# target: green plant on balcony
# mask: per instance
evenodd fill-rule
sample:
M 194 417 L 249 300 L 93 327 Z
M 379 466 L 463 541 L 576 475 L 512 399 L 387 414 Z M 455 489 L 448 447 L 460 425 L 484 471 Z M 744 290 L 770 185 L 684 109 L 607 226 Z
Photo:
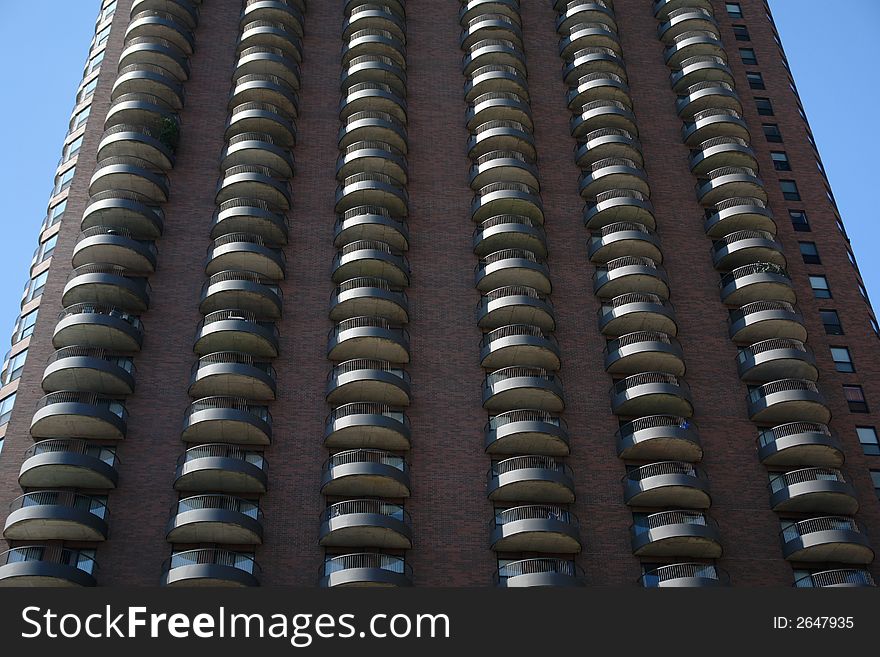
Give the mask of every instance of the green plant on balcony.
M 178 147 L 180 132 L 179 124 L 177 120 L 173 118 L 165 117 L 162 121 L 159 136 L 159 141 L 174 153 Z

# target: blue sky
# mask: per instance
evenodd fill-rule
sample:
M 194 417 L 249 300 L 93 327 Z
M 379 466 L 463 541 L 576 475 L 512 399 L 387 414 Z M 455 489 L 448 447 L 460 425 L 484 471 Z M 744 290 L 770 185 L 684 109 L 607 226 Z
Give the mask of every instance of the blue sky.
M 0 103 L 0 125 L 4 125 L 3 156 L 0 160 L 0 190 L 4 199 L 4 225 L 0 251 L 0 341 L 7 341 L 18 313 L 18 306 L 52 181 L 100 3 L 96 0 L 43 0 L 36 2 L 1 0 L 0 49 L 3 61 L 19 63 L 5 68 L 4 88 L 15 92 Z M 875 0 L 837 0 L 831 13 L 827 0 L 770 0 L 776 22 L 828 175 L 872 300 L 880 306 L 880 259 L 870 252 L 880 232 L 875 204 L 865 190 L 876 188 L 876 153 L 880 152 L 880 131 L 855 133 L 859 126 L 872 126 L 880 102 L 875 65 L 880 59 L 880 3 Z M 24 25 L 40 25 L 40 41 L 35 44 L 32 31 L 20 28 Z M 842 100 L 851 114 L 844 113 Z

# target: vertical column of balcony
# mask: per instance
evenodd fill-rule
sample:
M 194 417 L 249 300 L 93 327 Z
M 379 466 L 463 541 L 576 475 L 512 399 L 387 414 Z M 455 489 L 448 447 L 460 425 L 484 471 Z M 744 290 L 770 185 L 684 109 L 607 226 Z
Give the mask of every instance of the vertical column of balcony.
M 333 239 L 337 250 L 331 273 L 334 286 L 328 314 L 334 325 L 328 336 L 327 358 L 334 363 L 327 379 L 326 400 L 331 407 L 323 438 L 329 456 L 322 469 L 321 490 L 327 502 L 319 521 L 319 544 L 325 551 L 319 578 L 319 586 L 412 586 L 412 573 L 405 554 L 412 545 L 412 526 L 404 505 L 410 494 L 410 472 L 406 457 L 410 444 L 410 427 L 404 411 L 411 401 L 410 379 L 405 366 L 410 360 L 407 289 L 411 270 L 404 254 L 408 247 L 407 138 L 406 8 L 404 0 L 377 2 L 345 1 L 342 34 L 340 126 L 335 207 L 338 216 Z
M 179 135 L 178 111 L 182 108 L 199 7 L 188 0 L 160 2 L 140 0 L 132 4 L 111 101 L 97 153 L 97 165 L 88 187 L 90 199 L 81 219 L 81 233 L 72 255 L 73 271 L 62 293 L 63 309 L 53 335 L 54 352 L 48 360 L 41 383 L 46 395 L 38 402 L 29 431 L 37 443 L 27 453 L 18 481 L 26 493 L 12 503 L 3 531 L 8 541 L 38 542 L 7 554 L 7 560 L 23 557 L 30 562 L 49 561 L 48 571 L 58 572 L 63 565 L 93 574 L 93 550 L 75 550 L 39 544 L 43 541 L 103 542 L 108 536 L 107 495 L 117 484 L 117 444 L 125 437 L 128 420 L 125 399 L 135 392 L 136 371 L 133 361 L 142 344 L 144 328 L 139 317 L 150 305 L 149 276 L 157 269 L 157 242 L 163 232 L 162 204 L 168 200 L 170 189 L 168 174 L 173 167 Z M 51 575 L 42 580 L 32 574 L 38 583 L 57 583 L 59 578 Z M 72 583 L 86 583 L 78 572 Z
M 288 242 L 287 212 L 292 208 L 289 182 L 293 175 L 302 47 L 304 2 L 289 0 L 243 0 L 239 21 L 239 33 L 229 95 L 225 145 L 220 154 L 215 213 L 211 224 L 199 310 L 205 315 L 197 327 L 193 347 L 197 359 L 191 370 L 189 393 L 193 400 L 184 418 L 182 437 L 187 446 L 177 463 L 174 487 L 180 497 L 172 507 L 165 535 L 173 550 L 163 567 L 163 586 L 258 586 L 261 578 L 254 551 L 262 543 L 264 529 L 260 498 L 268 489 L 268 460 L 263 453 L 273 439 L 270 405 L 276 398 L 276 372 L 271 362 L 279 356 L 279 332 L 276 322 L 282 317 L 282 296 L 279 284 L 287 274 L 283 248 Z
M 675 106 L 682 123 L 682 140 L 691 150 L 689 165 L 696 180 L 696 197 L 705 210 L 704 230 L 711 242 L 710 257 L 720 276 L 720 299 L 730 312 L 729 337 L 738 348 L 737 367 L 741 379 L 748 388 L 748 412 L 758 431 L 757 454 L 768 469 L 770 507 L 780 514 L 780 538 L 784 557 L 798 567 L 830 573 L 807 585 L 825 586 L 841 584 L 834 573 L 872 562 L 874 554 L 853 516 L 858 507 L 854 491 L 839 469 L 844 459 L 840 445 L 827 426 L 831 414 L 817 386 L 818 372 L 813 354 L 805 343 L 807 334 L 783 254 L 746 123 L 711 2 L 695 0 L 676 2 L 668 0 L 653 3 L 672 88 L 679 95 Z
M 623 478 L 624 500 L 634 513 L 631 537 L 633 554 L 642 561 L 644 586 L 711 586 L 726 582 L 726 577 L 711 561 L 721 555 L 721 540 L 715 523 L 706 513 L 711 503 L 707 478 L 696 464 L 703 458 L 689 389 L 683 378 L 686 369 L 683 351 L 675 336 L 678 329 L 667 277 L 662 265 L 663 255 L 650 196 L 650 190 L 613 7 L 611 0 L 555 0 L 563 81 L 570 87 L 567 95 L 576 164 L 582 169 L 578 188 L 586 203 L 583 218 L 588 234 L 587 255 L 594 266 L 593 289 L 601 304 L 598 319 L 599 332 L 607 339 L 603 366 L 614 382 L 610 392 L 612 412 L 618 416 L 617 451 L 627 470 Z
M 474 224 L 473 247 L 476 258 L 474 285 L 482 297 L 476 309 L 476 323 L 482 334 L 478 363 L 486 371 L 481 401 L 489 416 L 484 429 L 484 449 L 491 462 L 487 475 L 487 495 L 492 506 L 488 540 L 499 565 L 493 581 L 500 587 L 583 585 L 582 572 L 573 559 L 581 549 L 578 520 L 568 507 L 575 499 L 573 476 L 564 459 L 569 453 L 569 435 L 561 414 L 565 405 L 560 371 L 562 355 L 554 335 L 555 317 L 549 297 L 552 290 L 535 145 L 519 0 L 491 1 L 464 0 L 460 9 L 462 68 L 469 131 L 468 154 L 472 161 L 469 177 L 474 194 L 471 211 Z

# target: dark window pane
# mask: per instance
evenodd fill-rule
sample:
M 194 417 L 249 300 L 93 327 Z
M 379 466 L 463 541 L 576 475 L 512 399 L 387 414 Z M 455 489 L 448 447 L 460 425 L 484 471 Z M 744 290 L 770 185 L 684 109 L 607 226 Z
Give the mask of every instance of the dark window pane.
M 820 258 L 816 244 L 812 242 L 799 242 L 799 247 L 804 263 L 809 264 L 821 264 Z
M 762 124 L 762 128 L 765 135 L 767 142 L 773 142 L 780 143 L 783 141 L 781 133 L 777 124 Z
M 764 98 L 756 97 L 755 101 L 759 115 L 769 116 L 773 116 L 773 110 L 772 103 L 769 98 Z
M 801 232 L 808 232 L 811 230 L 807 216 L 804 210 L 793 210 L 789 209 L 789 214 L 794 230 Z
M 844 331 L 838 314 L 835 310 L 820 310 L 819 313 L 827 335 L 843 335 Z

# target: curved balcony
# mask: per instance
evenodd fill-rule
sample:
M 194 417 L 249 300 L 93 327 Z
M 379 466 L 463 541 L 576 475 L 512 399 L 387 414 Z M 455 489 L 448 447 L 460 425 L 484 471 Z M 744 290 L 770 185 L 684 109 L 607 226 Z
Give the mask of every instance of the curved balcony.
M 221 153 L 220 169 L 225 171 L 241 165 L 251 165 L 269 169 L 274 172 L 281 178 L 289 178 L 293 175 L 294 167 L 293 158 L 289 150 L 276 144 L 274 139 L 270 134 L 253 132 L 242 132 L 230 137 Z
M 263 200 L 252 198 L 235 198 L 220 204 L 214 215 L 211 228 L 211 239 L 217 239 L 226 235 L 238 233 L 246 233 L 258 236 L 267 243 L 275 245 L 280 244 L 286 244 L 288 240 L 289 229 L 286 217 L 280 210 L 272 207 Z
M 772 218 L 772 214 L 764 201 L 758 198 L 730 198 L 715 204 L 715 212 L 707 211 L 707 217 L 704 224 L 704 229 L 709 237 L 717 238 L 738 230 L 760 230 L 776 235 L 776 225 Z
M 544 219 L 543 204 L 538 190 L 527 185 L 513 182 L 498 182 L 481 187 L 476 193 L 471 204 L 471 215 L 474 222 L 480 223 L 491 217 L 504 214 L 513 214 L 527 217 L 543 224 Z
M 489 39 L 509 40 L 515 43 L 521 48 L 523 44 L 522 30 L 518 22 L 503 13 L 486 13 L 479 14 L 470 20 L 464 23 L 459 41 L 461 49 L 468 50 L 476 43 L 482 40 Z
M 473 161 L 490 152 L 500 150 L 517 152 L 534 162 L 537 152 L 535 146 L 534 137 L 528 124 L 516 120 L 500 119 L 487 121 L 478 125 L 472 129 L 472 134 L 468 141 L 468 155 Z
M 490 92 L 474 99 L 467 110 L 466 117 L 466 126 L 469 131 L 473 131 L 483 124 L 499 121 L 510 121 L 521 125 L 530 132 L 533 128 L 533 124 L 531 108 L 529 103 L 516 94 L 510 93 Z M 532 141 L 532 151 L 534 151 L 533 140 Z
M 603 351 L 605 371 L 613 375 L 626 375 L 649 371 L 667 372 L 681 377 L 686 370 L 682 349 L 677 340 L 662 332 L 648 331 L 637 331 L 609 341 Z
M 666 12 L 657 30 L 658 38 L 666 44 L 673 42 L 676 37 L 685 32 L 694 31 L 705 31 L 719 33 L 719 28 L 711 9 L 699 6 L 695 3 L 684 3 L 685 6 Z
M 343 121 L 354 114 L 366 111 L 388 113 L 399 123 L 406 124 L 408 111 L 406 99 L 399 92 L 387 84 L 374 82 L 362 82 L 351 86 L 344 90 L 339 106 L 339 118 Z
M 604 158 L 592 163 L 581 175 L 579 179 L 579 192 L 583 198 L 594 197 L 601 193 L 620 188 L 635 190 L 646 196 L 650 193 L 645 172 L 635 161 L 624 158 Z
M 527 100 L 529 96 L 528 81 L 523 71 L 513 66 L 501 64 L 491 64 L 475 68 L 470 75 L 464 86 L 465 101 L 469 103 L 482 94 L 493 92 L 504 93 L 513 93 Z
M 476 318 L 478 326 L 482 329 L 492 330 L 509 324 L 527 324 L 537 326 L 546 332 L 555 331 L 555 318 L 552 302 L 534 288 L 523 286 L 506 286 L 491 291 L 483 295 L 476 309 Z
M 282 23 L 301 38 L 303 34 L 303 26 L 306 4 L 305 0 L 245 0 L 244 7 L 240 16 L 240 23 L 244 23 L 258 20 Z
M 263 75 L 276 77 L 284 81 L 291 89 L 298 90 L 300 86 L 300 67 L 296 60 L 288 55 L 287 51 L 279 48 L 264 46 L 252 46 L 239 50 L 238 56 L 233 74 L 233 82 L 247 75 Z
M 658 296 L 653 294 L 626 293 L 603 302 L 598 312 L 598 322 L 601 333 L 606 336 L 619 337 L 625 334 L 640 331 L 655 331 L 675 336 L 678 330 L 672 305 Z
M 750 134 L 746 124 L 741 115 L 732 109 L 710 108 L 694 114 L 693 121 L 685 122 L 682 127 L 682 141 L 690 147 L 695 147 L 708 140 L 718 137 L 734 137 L 750 142 Z
M 601 73 L 615 76 L 626 80 L 626 71 L 624 62 L 621 56 L 612 48 L 598 47 L 586 47 L 574 52 L 571 59 L 566 61 L 563 66 L 563 79 L 565 84 L 572 88 L 579 84 L 579 80 L 585 76 L 596 73 Z
M 146 128 L 151 131 L 158 131 L 160 137 L 166 130 L 166 140 L 170 142 L 162 146 L 170 146 L 175 144 L 167 137 L 172 137 L 174 129 L 178 127 L 178 119 L 176 111 L 162 99 L 151 94 L 143 93 L 129 93 L 116 97 L 107 113 L 104 123 L 104 129 L 110 129 L 121 125 L 137 127 L 137 129 Z
M 513 20 L 518 23 L 520 22 L 520 7 L 519 0 L 464 0 L 459 10 L 459 20 L 461 24 L 468 23 L 473 19 L 487 12 L 492 12 L 506 15 Z M 353 2 L 358 0 L 349 0 Z
M 729 321 L 729 335 L 733 342 L 750 344 L 775 337 L 802 341 L 806 340 L 807 334 L 802 315 L 791 303 L 782 301 L 757 301 L 745 305 L 740 308 L 731 310 Z
M 230 270 L 242 270 L 252 272 L 272 280 L 279 280 L 285 278 L 286 262 L 284 254 L 281 250 L 266 245 L 264 240 L 261 236 L 248 233 L 229 233 L 215 239 L 208 249 L 206 260 L 205 271 L 209 276 Z
M 483 258 L 494 252 L 510 248 L 532 252 L 542 258 L 547 256 L 545 233 L 541 223 L 528 217 L 520 215 L 496 215 L 485 220 L 475 228 L 472 241 L 475 254 Z
M 585 21 L 572 25 L 568 31 L 568 35 L 560 39 L 559 46 L 559 54 L 562 59 L 567 61 L 573 58 L 576 52 L 591 47 L 607 48 L 619 53 L 621 49 L 619 38 L 615 29 L 606 23 Z
M 623 459 L 650 461 L 661 459 L 692 462 L 701 461 L 703 454 L 697 429 L 692 421 L 682 417 L 670 415 L 656 415 L 638 418 L 622 426 L 615 434 L 618 456 Z
M 580 140 L 585 138 L 590 133 L 602 128 L 612 128 L 625 131 L 631 135 L 639 135 L 635 116 L 630 108 L 622 102 L 615 100 L 595 100 L 584 104 L 572 117 L 570 121 L 570 130 L 573 137 Z
M 499 413 L 490 417 L 484 428 L 484 443 L 487 454 L 519 454 L 526 453 L 550 456 L 565 456 L 569 454 L 569 435 L 567 425 L 563 419 L 548 412 L 529 409 L 521 409 Z
M 378 206 L 367 205 L 355 207 L 338 216 L 334 226 L 334 247 L 339 248 L 361 240 L 383 242 L 397 251 L 404 251 L 408 249 L 409 243 L 409 231 L 407 225 L 401 218 L 392 216 L 388 209 Z
M 370 317 L 379 318 L 397 325 L 408 323 L 409 307 L 407 296 L 404 291 L 394 288 L 384 279 L 372 277 L 359 277 L 344 281 L 336 287 L 330 301 L 330 318 L 334 323 L 361 317 Z
M 711 498 L 708 491 L 708 480 L 705 474 L 691 463 L 679 461 L 665 461 L 635 467 L 622 478 L 625 503 L 631 506 L 658 507 L 680 507 L 688 509 L 707 509 L 711 504 Z
M 610 392 L 612 411 L 615 415 L 635 417 L 656 414 L 668 414 L 690 418 L 693 414 L 693 408 L 689 386 L 681 379 L 672 374 L 660 372 L 646 372 L 629 376 L 615 383 Z
M 271 322 L 258 322 L 254 313 L 233 309 L 229 309 L 208 313 L 197 328 L 193 351 L 201 356 L 216 352 L 243 352 L 257 358 L 276 358 L 279 354 L 279 331 Z
M 496 509 L 490 525 L 490 545 L 493 550 L 503 552 L 539 552 L 560 554 L 581 552 L 578 517 L 563 507 L 552 505 L 526 505 L 503 509 Z
M 120 440 L 124 438 L 127 428 L 127 412 L 122 402 L 104 398 L 92 393 L 62 391 L 47 394 L 38 401 L 31 423 L 30 432 L 33 438 L 71 438 Z
M 77 550 L 39 545 L 15 547 L 0 554 L 0 587 L 96 587 L 97 564 L 92 557 Z
M 538 327 L 529 325 L 517 324 L 502 327 L 484 334 L 481 342 L 480 357 L 480 367 L 491 370 L 512 366 L 541 368 L 552 371 L 558 370 L 561 364 L 561 356 L 557 341 L 552 336 L 548 336 Z
M 124 38 L 125 43 L 129 43 L 131 39 L 142 38 L 153 40 L 157 39 L 171 43 L 186 55 L 192 55 L 194 50 L 194 39 L 190 26 L 180 20 L 178 16 L 169 13 L 152 10 L 144 10 L 131 13 L 131 21 L 126 30 Z
M 131 7 L 131 14 L 139 13 L 142 11 L 157 11 L 170 14 L 191 29 L 195 28 L 198 24 L 199 18 L 199 8 L 196 0 L 133 0 Z
M 282 22 L 262 20 L 253 20 L 242 24 L 237 47 L 239 51 L 256 46 L 270 47 L 279 49 L 295 61 L 301 64 L 302 58 L 302 44 L 299 35 Z
M 60 348 L 50 356 L 43 374 L 42 387 L 46 392 L 61 391 L 76 391 L 110 395 L 127 395 L 134 392 L 135 382 L 135 368 L 131 357 L 117 355 L 98 348 L 76 346 Z
M 332 405 L 340 405 L 355 402 L 374 402 L 396 406 L 408 406 L 411 398 L 411 387 L 409 374 L 404 370 L 386 361 L 363 359 L 355 359 L 336 364 L 328 375 L 326 390 L 326 401 Z
M 17 482 L 24 488 L 62 488 L 111 489 L 116 487 L 118 480 L 118 461 L 114 449 L 80 440 L 70 439 L 50 439 L 37 442 L 26 451 Z
M 704 177 L 712 171 L 724 168 L 746 168 L 755 171 L 758 166 L 756 155 L 749 143 L 739 137 L 727 137 L 723 136 L 708 139 L 691 152 L 690 163 L 691 171 L 695 176 Z
M 252 101 L 239 103 L 232 107 L 225 129 L 225 138 L 229 139 L 239 134 L 255 132 L 270 135 L 278 145 L 287 148 L 291 148 L 295 145 L 297 138 L 297 130 L 292 118 L 280 108 L 270 103 Z
M 533 189 L 539 189 L 540 184 L 538 176 L 537 166 L 520 153 L 516 151 L 491 151 L 476 159 L 470 170 L 469 181 L 471 188 L 477 190 L 490 184 L 507 182 L 511 182 L 527 186 Z
M 679 11 L 684 7 L 691 9 L 703 9 L 708 12 L 712 12 L 712 4 L 711 0 L 654 0 L 652 7 L 655 17 L 660 20 L 667 20 L 671 15 L 673 11 Z
M 513 68 L 521 74 L 527 74 L 525 56 L 521 49 L 512 41 L 500 39 L 486 39 L 475 43 L 466 53 L 462 62 L 462 74 L 469 78 L 474 75 L 477 70 L 487 66 L 505 66 Z M 524 77 L 518 85 L 527 90 L 527 81 Z M 476 94 L 472 94 L 465 99 L 469 102 L 473 100 Z M 465 89 L 473 88 L 471 83 L 466 83 Z M 502 89 L 492 89 L 498 92 Z
M 267 463 L 261 452 L 250 451 L 234 445 L 218 443 L 200 445 L 188 448 L 178 460 L 174 480 L 174 489 L 180 491 L 213 491 L 238 494 L 261 494 L 266 492 L 268 483 Z
M 697 563 L 678 563 L 663 566 L 645 573 L 638 581 L 645 588 L 685 588 L 724 587 L 729 586 L 729 576 L 726 571 L 722 570 L 711 564 Z
M 717 523 L 700 511 L 673 510 L 650 514 L 631 525 L 630 530 L 633 555 L 641 557 L 683 557 L 712 559 L 721 557 L 722 549 Z
M 604 0 L 578 0 L 565 2 L 557 2 L 554 7 L 559 12 L 556 19 L 556 29 L 559 34 L 566 34 L 576 25 L 583 22 L 595 22 L 603 24 L 616 31 L 617 27 L 612 6 Z
M 112 157 L 133 157 L 148 163 L 153 169 L 168 170 L 174 166 L 175 161 L 174 152 L 176 148 L 176 137 L 171 136 L 170 129 L 166 135 L 146 127 L 134 125 L 116 124 L 106 129 L 98 145 L 97 158 L 99 162 Z
M 100 226 L 111 226 L 128 231 L 135 239 L 150 240 L 156 239 L 162 235 L 164 228 L 164 213 L 152 200 L 142 195 L 115 189 L 92 195 L 82 217 L 81 228 L 86 230 Z
M 10 512 L 6 519 L 3 535 L 7 540 L 58 540 L 81 541 L 105 541 L 108 536 L 108 512 L 102 498 L 61 490 L 42 490 L 27 493 L 10 502 Z
M 217 184 L 216 203 L 220 204 L 238 198 L 254 197 L 263 200 L 268 204 L 289 211 L 291 199 L 289 186 L 283 174 L 265 166 L 251 165 L 236 165 L 223 171 Z
M 833 468 L 809 467 L 782 473 L 772 473 L 769 485 L 770 497 L 770 505 L 773 510 L 780 513 L 822 513 L 850 515 L 855 514 L 859 507 L 855 490 L 839 470 Z
M 177 551 L 163 564 L 161 585 L 172 587 L 250 587 L 259 586 L 260 568 L 254 560 L 253 555 L 216 548 L 201 548 L 192 550 Z
M 407 216 L 409 201 L 407 191 L 396 180 L 384 174 L 371 172 L 354 174 L 343 179 L 337 189 L 335 199 L 335 211 L 340 214 L 359 206 L 368 205 L 375 205 L 384 207 L 394 216 Z
M 505 411 L 520 408 L 529 408 L 552 412 L 561 412 L 565 406 L 561 380 L 558 375 L 536 367 L 507 367 L 487 373 L 482 390 L 482 403 L 484 408 L 491 412 Z
M 337 253 L 334 259 L 332 269 L 332 278 L 335 283 L 339 284 L 351 279 L 361 277 L 374 277 L 386 280 L 389 284 L 400 287 L 408 287 L 410 269 L 407 259 L 403 256 L 398 254 L 387 244 L 383 242 L 370 240 L 359 240 L 345 245 Z
M 326 419 L 323 437 L 325 446 L 329 449 L 371 449 L 405 451 L 409 449 L 411 432 L 408 419 L 403 411 L 388 405 L 372 402 L 344 404 L 333 409 Z
M 411 521 L 407 512 L 399 505 L 373 499 L 348 500 L 329 505 L 326 511 L 322 514 L 319 532 L 319 544 L 323 546 L 340 547 L 354 547 L 361 546 L 391 549 L 407 549 L 412 547 Z
M 112 190 L 124 190 L 141 195 L 153 203 L 162 203 L 168 200 L 169 190 L 169 181 L 165 174 L 160 171 L 155 170 L 150 162 L 136 157 L 124 156 L 106 158 L 98 162 L 89 184 L 89 194 L 92 196 Z
M 764 231 L 743 230 L 730 233 L 713 243 L 711 251 L 714 265 L 717 269 L 726 270 L 734 269 L 755 262 L 762 262 L 771 263 L 783 268 L 787 263 L 782 251 L 782 245 L 776 240 L 774 235 Z
M 625 222 L 640 223 L 651 229 L 655 228 L 656 222 L 653 212 L 653 205 L 642 193 L 634 190 L 617 189 L 600 193 L 593 199 L 587 199 L 583 215 L 583 220 L 586 227 L 590 229 L 600 229 L 607 225 L 618 222 Z
M 575 161 L 578 166 L 586 170 L 591 169 L 592 165 L 599 161 L 616 158 L 628 160 L 634 162 L 639 169 L 643 168 L 643 159 L 640 142 L 625 130 L 614 128 L 601 128 L 586 134 L 578 143 L 575 149 Z
M 825 404 L 825 400 L 814 382 L 800 379 L 782 379 L 761 385 L 750 392 L 747 400 L 749 416 L 752 421 L 769 424 L 781 424 L 791 422 L 813 422 L 821 424 L 827 424 L 832 414 Z
M 347 17 L 343 24 L 343 31 L 342 38 L 347 39 L 354 32 L 361 29 L 382 29 L 394 33 L 396 37 L 402 41 L 406 39 L 405 17 L 403 13 L 398 13 L 390 6 L 384 6 L 379 3 L 363 3 L 358 6 L 352 7 L 350 11 L 346 12 Z
M 875 587 L 876 585 L 872 576 L 866 569 L 835 569 L 811 573 L 795 581 L 794 586 L 800 588 L 828 588 Z
M 585 577 L 583 570 L 570 560 L 555 558 L 544 557 L 520 560 L 506 563 L 498 569 L 494 577 L 496 586 L 504 588 L 525 587 L 579 587 L 585 585 L 584 581 Z
M 116 308 L 85 303 L 68 306 L 61 312 L 52 337 L 52 344 L 57 349 L 79 345 L 86 345 L 90 347 L 125 352 L 140 351 L 143 339 L 143 327 L 138 317 Z
M 361 316 L 343 320 L 337 323 L 328 335 L 327 358 L 333 361 L 343 361 L 355 358 L 367 358 L 399 363 L 408 363 L 410 359 L 409 335 L 406 330 L 398 327 L 382 317 Z
M 233 83 L 228 102 L 229 109 L 251 103 L 274 106 L 288 117 L 294 117 L 298 116 L 299 102 L 295 90 L 283 79 L 273 75 L 257 74 L 249 74 L 237 78 Z
M 783 555 L 786 560 L 798 562 L 828 562 L 848 564 L 870 564 L 875 558 L 867 536 L 853 518 L 839 516 L 826 516 L 793 522 L 780 533 Z
M 529 251 L 517 249 L 504 249 L 487 255 L 480 259 L 475 267 L 474 283 L 476 288 L 482 292 L 487 292 L 500 287 L 516 285 L 522 285 L 535 289 L 540 293 L 547 294 L 551 293 L 551 283 L 549 270 L 546 264 L 533 253 Z
M 271 443 L 272 435 L 272 417 L 266 407 L 254 404 L 245 399 L 230 397 L 210 397 L 194 401 L 186 411 L 181 437 L 184 442 L 201 443 L 221 441 L 225 443 L 244 445 L 267 445 Z
M 193 364 L 189 389 L 190 397 L 197 398 L 215 396 L 224 396 L 241 397 L 251 400 L 274 400 L 276 396 L 276 376 L 274 368 L 268 363 L 255 361 L 251 355 L 239 352 L 217 352 L 203 356 Z
M 628 293 L 652 294 L 665 300 L 669 298 L 669 288 L 666 272 L 658 266 L 656 262 L 646 257 L 623 256 L 609 261 L 603 265 L 597 265 L 593 277 L 593 289 L 595 294 L 603 299 L 610 299 Z
M 407 184 L 408 172 L 408 167 L 406 159 L 403 153 L 389 143 L 378 141 L 359 141 L 351 144 L 343 149 L 336 163 L 336 178 L 341 181 L 359 173 L 376 173 L 387 176 L 401 186 Z
M 182 109 L 185 99 L 183 86 L 170 71 L 160 66 L 155 66 L 147 64 L 132 64 L 119 68 L 116 79 L 111 90 L 111 101 L 115 101 L 131 94 L 147 94 L 159 99 L 169 107 L 176 111 Z
M 818 380 L 818 371 L 813 353 L 801 341 L 784 338 L 772 338 L 751 345 L 740 350 L 737 356 L 737 365 L 740 378 L 746 382 L 766 382 L 784 378 L 804 379 L 814 381 Z
M 718 202 L 733 197 L 754 197 L 766 201 L 766 193 L 763 188 L 763 182 L 757 175 L 755 171 L 747 167 L 722 167 L 711 171 L 707 175 L 708 179 L 699 179 L 696 185 L 696 191 L 699 201 L 705 205 L 713 205 Z
M 256 317 L 270 319 L 280 319 L 282 307 L 282 293 L 278 285 L 254 272 L 230 270 L 211 275 L 202 287 L 199 311 L 206 315 L 217 311 L 234 308 L 253 313 Z
M 726 54 L 723 45 L 719 36 L 713 32 L 704 30 L 693 30 L 680 33 L 672 39 L 672 43 L 664 50 L 664 60 L 669 67 L 674 69 L 680 67 L 687 59 L 698 56 L 722 57 Z
M 721 278 L 719 285 L 722 302 L 728 305 L 734 305 L 741 306 L 751 302 L 767 300 L 778 300 L 793 303 L 797 300 L 791 280 L 786 270 L 776 264 L 763 262 L 757 262 L 736 268 Z
M 331 556 L 327 556 L 320 572 L 319 586 L 323 588 L 336 587 L 412 587 L 412 570 L 402 557 L 378 553 L 357 553 Z
M 570 468 L 566 465 L 549 456 L 528 455 L 511 457 L 494 463 L 487 473 L 487 495 L 490 500 L 501 502 L 521 502 L 565 504 L 574 502 L 575 497 L 573 475 Z
M 155 244 L 151 241 L 134 239 L 129 230 L 108 226 L 94 226 L 83 231 L 73 251 L 71 263 L 74 268 L 93 263 L 100 263 L 114 265 L 133 272 L 153 273 L 156 268 L 158 252 Z
M 340 149 L 345 149 L 355 143 L 363 141 L 378 141 L 386 143 L 404 154 L 408 151 L 408 134 L 405 126 L 393 116 L 386 112 L 368 111 L 354 112 L 345 119 L 338 133 L 338 145 Z
M 697 113 L 710 109 L 725 109 L 741 114 L 743 110 L 738 95 L 733 87 L 728 83 L 718 80 L 709 80 L 691 85 L 679 96 L 676 102 L 676 108 L 681 120 L 692 121 Z
M 409 467 L 404 458 L 393 453 L 375 449 L 355 449 L 336 453 L 325 462 L 322 469 L 321 492 L 325 496 L 405 498 L 410 496 L 410 484 Z
M 604 226 L 599 230 L 592 233 L 588 246 L 588 254 L 591 261 L 601 263 L 605 263 L 623 256 L 646 257 L 656 262 L 662 261 L 659 238 L 654 232 L 640 223 L 626 222 L 618 222 Z
M 166 541 L 173 543 L 203 543 L 244 544 L 248 545 L 261 544 L 263 539 L 263 518 L 261 509 L 256 502 L 229 495 L 215 494 L 207 494 L 183 498 L 173 504 L 171 508 L 171 516 L 166 527 Z
M 817 423 L 795 422 L 761 430 L 757 440 L 758 456 L 762 463 L 768 466 L 814 466 L 838 468 L 843 464 L 845 458 L 842 447 L 826 425 Z
M 568 108 L 576 115 L 575 120 L 580 133 L 589 130 L 592 125 L 596 129 L 592 131 L 611 130 L 604 126 L 606 120 L 610 123 L 633 123 L 633 119 L 624 112 L 616 112 L 609 110 L 597 113 L 594 108 L 602 108 L 596 103 L 615 103 L 614 107 L 623 107 L 630 111 L 632 106 L 629 87 L 624 77 L 608 72 L 597 71 L 583 75 L 572 85 L 567 93 Z M 580 125 L 584 120 L 587 124 L 584 128 Z M 579 113 L 582 121 L 576 121 Z M 584 117 L 585 112 L 591 112 L 588 116 Z M 585 110 L 585 106 L 589 106 L 593 111 L 589 109 Z M 583 140 L 590 139 L 588 134 Z M 633 136 L 627 132 L 627 136 Z
M 120 69 L 130 66 L 139 66 L 148 65 L 160 67 L 166 70 L 178 81 L 182 82 L 188 80 L 190 75 L 190 66 L 185 53 L 174 42 L 150 36 L 152 37 L 139 37 L 127 39 L 120 54 L 118 65 Z

